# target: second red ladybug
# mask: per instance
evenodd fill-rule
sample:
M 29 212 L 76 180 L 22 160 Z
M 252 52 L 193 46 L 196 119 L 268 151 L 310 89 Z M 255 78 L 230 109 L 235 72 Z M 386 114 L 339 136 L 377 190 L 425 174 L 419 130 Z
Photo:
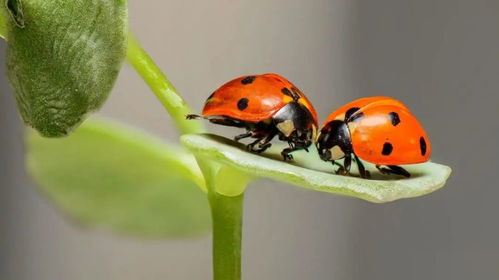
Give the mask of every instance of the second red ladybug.
M 345 158 L 343 164 L 336 173 L 343 174 L 348 174 L 351 168 L 352 156 L 355 160 L 362 178 L 369 178 L 370 174 L 365 168 L 361 159 L 374 164 L 383 173 L 401 175 L 410 178 L 410 173 L 398 165 L 422 163 L 429 160 L 431 153 L 431 146 L 425 131 L 406 106 L 399 101 L 388 97 L 378 96 L 358 99 L 343 106 L 329 115 L 321 130 L 316 144 L 321 159 L 339 165 L 335 161 Z
M 264 74 L 262 75 L 252 75 L 240 77 L 228 82 L 215 91 L 206 101 L 201 115 L 188 115 L 186 119 L 204 118 L 216 124 L 246 128 L 247 132 L 234 137 L 236 141 L 250 137 L 257 139 L 246 146 L 249 151 L 261 153 L 271 146 L 270 142 L 276 135 L 280 140 L 288 142 L 289 146 L 280 152 L 285 160 L 292 160 L 291 152 L 301 149 L 307 149 L 315 139 L 317 127 L 317 113 L 309 101 L 299 89 L 283 77 L 276 74 Z

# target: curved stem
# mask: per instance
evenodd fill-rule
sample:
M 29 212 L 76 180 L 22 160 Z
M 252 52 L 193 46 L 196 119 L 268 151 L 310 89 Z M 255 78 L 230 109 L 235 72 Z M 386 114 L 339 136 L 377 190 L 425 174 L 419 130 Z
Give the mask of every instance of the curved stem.
M 129 33 L 127 59 L 129 62 L 136 70 L 154 93 L 173 119 L 175 125 L 182 134 L 197 133 L 205 132 L 200 121 L 190 120 L 186 120 L 185 116 L 191 113 L 191 110 L 185 102 L 180 96 L 177 91 L 171 83 L 145 51 L 140 46 L 138 42 L 131 33 L 130 35 Z
M 214 192 L 209 192 L 209 199 L 211 208 L 213 227 L 213 266 L 214 280 L 241 280 L 241 247 L 243 208 L 244 194 L 234 197 L 224 196 Z
M 215 188 L 218 180 L 217 175 L 219 171 L 219 166 L 199 157 L 195 157 L 203 173 L 208 190 L 208 198 L 210 202 L 213 224 L 213 256 L 214 280 L 240 280 L 241 276 L 241 242 L 242 230 L 243 194 L 233 197 L 225 196 L 218 194 Z M 192 112 L 171 83 L 147 54 L 140 46 L 136 39 L 130 33 L 128 46 L 127 59 L 149 86 L 156 96 L 173 119 L 176 126 L 182 134 L 195 133 L 199 133 L 204 132 L 204 128 L 199 121 L 186 120 L 184 116 Z

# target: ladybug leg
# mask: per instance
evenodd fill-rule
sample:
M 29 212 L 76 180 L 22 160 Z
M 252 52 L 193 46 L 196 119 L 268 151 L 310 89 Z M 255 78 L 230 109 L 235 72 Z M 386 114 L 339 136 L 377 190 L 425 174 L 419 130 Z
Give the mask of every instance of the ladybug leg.
M 383 167 L 380 165 L 376 165 L 376 167 L 380 172 L 381 173 L 387 175 L 391 173 L 390 170 L 390 169 Z
M 283 156 L 283 160 L 285 161 L 289 160 L 289 161 L 293 160 L 293 156 L 290 153 L 295 150 L 295 146 L 293 142 L 288 142 L 288 143 L 290 147 L 286 148 L 281 151 L 281 155 Z
M 344 166 L 341 166 L 334 172 L 338 175 L 346 175 L 347 173 L 345 170 Z
M 410 173 L 403 168 L 399 166 L 393 165 L 387 165 L 387 167 L 386 168 L 379 165 L 376 165 L 376 168 L 383 174 L 391 174 L 400 175 L 408 178 L 412 175 Z
M 408 178 L 412 175 L 411 174 L 403 168 L 399 166 L 395 165 L 388 165 L 388 167 L 390 170 L 392 174 L 400 175 Z
M 363 163 L 362 162 L 358 157 L 358 156 L 354 154 L 354 158 L 357 164 L 358 170 L 359 170 L 359 174 L 362 178 L 366 178 L 369 179 L 371 177 L 369 171 L 366 170 Z
M 343 175 L 345 175 L 349 174 L 351 167 L 352 158 L 350 154 L 346 155 L 345 155 L 344 161 L 343 164 L 344 164 L 342 168 L 339 168 L 336 172 L 336 174 Z
M 255 141 L 251 143 L 246 146 L 247 150 L 251 152 L 258 152 L 258 148 L 257 150 L 255 147 L 261 140 L 262 139 L 259 139 L 255 140 Z
M 282 157 L 283 155 L 283 160 L 285 161 L 289 160 L 289 161 L 293 160 L 293 156 L 290 153 L 295 150 L 292 148 L 285 148 L 281 153 Z
M 258 142 L 258 148 L 257 152 L 260 153 L 264 151 L 270 147 L 271 147 L 271 145 L 270 141 L 275 137 L 276 133 L 270 133 L 268 134 Z
M 255 134 L 251 131 L 248 131 L 248 132 L 235 136 L 234 139 L 235 141 L 239 141 L 239 140 L 253 136 Z
M 339 168 L 334 172 L 337 174 L 339 174 L 340 170 L 344 170 L 344 166 L 337 162 L 333 160 L 331 161 L 329 162 L 331 162 L 333 166 L 338 166 Z
M 340 168 L 344 168 L 344 166 L 337 162 L 333 160 L 331 161 L 329 162 L 331 162 L 333 166 L 338 166 Z
M 267 150 L 270 146 L 271 147 L 272 144 L 267 142 L 267 143 L 262 144 L 260 143 L 259 142 L 258 149 L 254 151 L 256 152 L 259 153 L 265 152 L 263 151 Z
M 308 146 L 301 142 L 295 142 L 289 141 L 288 143 L 290 147 L 286 148 L 282 150 L 281 154 L 283 157 L 284 161 L 291 160 L 289 161 L 293 160 L 293 156 L 289 153 L 302 149 L 303 149 L 307 151 L 308 147 Z
M 271 133 L 265 134 L 259 137 L 258 139 L 251 143 L 247 145 L 247 150 L 252 152 L 259 153 L 263 152 L 271 146 L 271 143 L 269 143 L 274 137 L 277 134 L 272 132 Z M 259 146 L 256 149 L 255 146 Z M 254 135 L 253 133 L 250 135 Z

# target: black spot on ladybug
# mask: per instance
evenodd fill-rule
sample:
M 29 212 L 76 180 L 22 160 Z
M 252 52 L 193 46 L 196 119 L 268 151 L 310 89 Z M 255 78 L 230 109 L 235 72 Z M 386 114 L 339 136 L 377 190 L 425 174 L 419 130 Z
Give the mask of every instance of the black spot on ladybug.
M 424 156 L 425 156 L 427 149 L 426 141 L 425 141 L 424 137 L 420 137 L 420 145 L 421 155 Z
M 349 109 L 348 109 L 345 114 L 345 120 L 347 120 L 356 112 L 361 108 L 358 107 L 353 107 Z
M 291 91 L 287 88 L 285 87 L 286 88 L 282 88 L 281 91 L 282 93 L 288 96 L 293 97 L 293 95 Z
M 391 120 L 391 122 L 393 126 L 397 126 L 400 122 L 400 119 L 398 113 L 394 112 L 390 112 L 388 115 L 390 120 Z
M 382 153 L 382 155 L 387 156 L 391 154 L 393 150 L 393 147 L 391 143 L 387 142 L 385 142 L 383 146 Z
M 251 84 L 256 78 L 256 76 L 249 76 L 241 80 L 241 83 L 244 85 Z
M 360 112 L 362 113 L 354 114 L 353 117 L 352 115 L 348 121 L 350 122 L 354 122 L 364 117 L 364 113 Z
M 247 108 L 249 100 L 246 98 L 242 98 L 238 101 L 237 105 L 238 109 L 242 111 L 243 110 Z

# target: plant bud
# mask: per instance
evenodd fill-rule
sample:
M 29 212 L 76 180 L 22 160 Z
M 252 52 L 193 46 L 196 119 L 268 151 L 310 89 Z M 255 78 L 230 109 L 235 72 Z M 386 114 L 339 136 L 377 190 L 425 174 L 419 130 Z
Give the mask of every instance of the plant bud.
M 67 135 L 83 121 L 88 113 L 96 110 L 103 104 L 113 87 L 126 54 L 127 36 L 127 4 L 125 0 L 90 0 L 78 1 L 56 0 L 8 0 L 6 7 L 11 16 L 8 22 L 8 32 L 7 69 L 9 78 L 14 90 L 19 111 L 25 123 L 33 127 L 46 137 L 58 137 Z

